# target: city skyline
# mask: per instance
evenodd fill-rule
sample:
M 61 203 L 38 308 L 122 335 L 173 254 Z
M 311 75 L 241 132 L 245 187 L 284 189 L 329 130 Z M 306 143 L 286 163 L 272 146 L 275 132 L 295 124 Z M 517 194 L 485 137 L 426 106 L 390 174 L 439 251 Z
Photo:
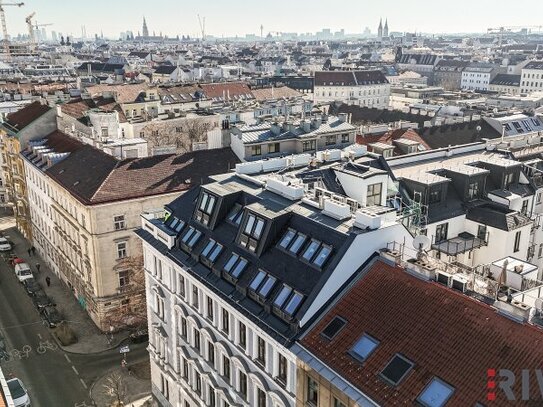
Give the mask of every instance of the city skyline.
M 88 38 L 103 32 L 107 38 L 117 38 L 121 32 L 131 31 L 136 35 L 141 29 L 144 15 L 151 33 L 173 36 L 180 35 L 201 36 L 197 15 L 206 18 L 206 34 L 216 37 L 242 37 L 248 34 L 260 34 L 260 25 L 264 26 L 264 34 L 279 32 L 314 33 L 328 27 L 332 32 L 344 29 L 347 34 L 362 33 L 367 26 L 375 35 L 380 18 L 388 19 L 390 32 L 460 33 L 485 32 L 490 27 L 511 26 L 541 26 L 536 13 L 532 16 L 508 16 L 506 20 L 498 13 L 492 11 L 496 4 L 488 0 L 473 2 L 461 0 L 451 5 L 444 4 L 438 9 L 428 0 L 419 0 L 416 6 L 412 3 L 394 2 L 394 7 L 384 7 L 378 1 L 360 2 L 349 0 L 341 1 L 335 13 L 331 13 L 329 5 L 324 3 L 313 4 L 311 10 L 299 3 L 290 3 L 284 0 L 276 1 L 275 10 L 289 11 L 279 16 L 271 16 L 261 9 L 254 10 L 247 7 L 242 0 L 233 0 L 228 8 L 217 12 L 220 2 L 213 0 L 201 5 L 186 1 L 156 0 L 152 9 L 145 7 L 146 3 L 141 0 L 131 1 L 129 9 L 121 3 L 113 3 L 102 0 L 94 0 L 92 9 L 76 15 L 74 8 L 84 6 L 82 0 L 73 0 L 70 4 L 74 7 L 66 8 L 59 4 L 43 4 L 36 0 L 29 0 L 20 8 L 6 7 L 8 30 L 12 36 L 26 33 L 25 17 L 35 11 L 37 23 L 51 23 L 46 32 L 56 31 L 77 37 L 81 37 L 81 26 L 85 26 Z M 538 1 L 529 0 L 523 5 L 529 9 L 537 7 Z M 122 19 L 105 17 L 123 15 Z M 441 21 L 446 14 L 448 21 Z M 479 18 L 484 12 L 485 20 Z M 426 10 L 422 14 L 416 10 Z

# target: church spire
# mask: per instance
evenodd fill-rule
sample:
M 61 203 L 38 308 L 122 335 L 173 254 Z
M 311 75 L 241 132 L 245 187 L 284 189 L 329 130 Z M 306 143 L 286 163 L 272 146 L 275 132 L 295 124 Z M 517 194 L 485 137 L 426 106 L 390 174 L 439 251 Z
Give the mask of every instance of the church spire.
M 388 19 L 386 19 L 384 28 L 383 32 L 383 36 L 388 38 L 389 34 Z
M 145 17 L 143 17 L 143 21 L 142 34 L 143 37 L 148 37 L 149 35 L 149 33 Z
M 383 30 L 382 19 L 381 17 L 378 29 L 378 37 L 379 41 L 381 41 L 383 37 Z

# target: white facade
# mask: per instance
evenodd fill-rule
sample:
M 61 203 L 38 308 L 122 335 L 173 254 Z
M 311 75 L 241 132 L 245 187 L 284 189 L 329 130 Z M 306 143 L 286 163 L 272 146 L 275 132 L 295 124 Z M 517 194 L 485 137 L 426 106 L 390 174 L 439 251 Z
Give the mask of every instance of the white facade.
M 521 93 L 543 92 L 543 63 L 541 63 L 539 67 L 530 69 L 530 64 L 522 70 L 521 79 Z
M 336 101 L 341 101 L 347 104 L 356 105 L 366 107 L 381 109 L 387 108 L 389 104 L 390 92 L 390 83 L 365 85 L 347 86 L 315 86 L 314 91 L 314 103 L 324 103 Z
M 259 406 L 259 396 L 265 398 L 266 406 L 279 407 L 294 406 L 296 389 L 296 359 L 293 355 L 231 305 L 166 256 L 144 241 L 144 260 L 146 275 L 146 292 L 148 300 L 148 317 L 150 332 L 151 377 L 154 394 L 164 406 L 206 405 L 225 406 Z M 257 362 L 259 337 L 265 347 L 265 363 Z M 286 363 L 286 378 L 279 378 L 279 359 Z M 241 334 L 245 326 L 245 341 Z
M 461 83 L 461 87 L 463 90 L 467 90 L 484 91 L 489 90 L 490 84 L 493 77 L 492 72 L 477 71 L 473 68 L 467 68 L 462 72 Z

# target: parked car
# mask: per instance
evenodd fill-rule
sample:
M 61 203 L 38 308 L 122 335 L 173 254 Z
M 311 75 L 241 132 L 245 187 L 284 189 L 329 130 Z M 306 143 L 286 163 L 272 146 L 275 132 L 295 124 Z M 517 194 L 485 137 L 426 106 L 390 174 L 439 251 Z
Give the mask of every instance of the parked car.
M 132 343 L 142 343 L 148 341 L 149 338 L 147 329 L 140 329 L 130 334 L 129 338 Z
M 14 269 L 17 276 L 17 277 L 21 283 L 25 280 L 33 278 L 33 275 L 30 266 L 26 263 L 19 263 L 17 264 L 16 264 Z
M 27 391 L 22 381 L 17 378 L 13 378 L 15 379 L 8 380 L 7 383 L 15 407 L 30 407 L 31 403 L 30 404 L 30 399 Z
M 52 305 L 51 299 L 48 297 L 44 291 L 40 289 L 34 293 L 34 295 L 32 298 L 33 301 L 35 306 L 40 310 L 45 307 Z
M 41 287 L 34 278 L 30 278 L 32 279 L 27 279 L 22 282 L 24 288 L 28 295 L 33 296 L 34 296 L 36 292 L 42 290 Z
M 0 237 L 0 252 L 6 252 L 12 250 L 12 246 L 9 241 L 5 238 L 4 237 Z
M 61 315 L 55 307 L 51 305 L 45 307 L 40 310 L 44 319 L 48 323 L 50 328 L 54 328 L 63 321 L 63 319 Z

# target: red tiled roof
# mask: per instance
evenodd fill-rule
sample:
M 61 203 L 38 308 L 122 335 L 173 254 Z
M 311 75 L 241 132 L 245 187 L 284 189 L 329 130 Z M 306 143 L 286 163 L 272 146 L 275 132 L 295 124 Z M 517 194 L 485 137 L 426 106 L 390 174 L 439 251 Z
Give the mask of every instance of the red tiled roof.
M 287 86 L 279 86 L 281 87 L 254 89 L 253 88 L 252 93 L 256 99 L 256 100 L 260 101 L 264 100 L 286 98 L 291 98 L 300 97 L 301 93 Z
M 394 145 L 393 141 L 402 138 L 414 141 L 419 143 L 426 148 L 424 149 L 431 150 L 430 146 L 424 141 L 414 129 L 398 129 L 390 131 L 383 134 L 373 135 L 356 135 L 356 143 L 358 144 L 367 145 L 378 142 L 391 145 Z M 396 147 L 395 151 L 395 155 L 400 155 L 404 153 Z
M 227 83 L 218 83 L 204 84 L 200 85 L 208 99 L 217 98 L 223 97 L 223 96 L 232 98 L 243 95 L 252 98 L 252 92 L 247 83 L 235 82 Z
M 15 112 L 8 115 L 6 119 L 6 123 L 9 128 L 15 129 L 19 131 L 23 129 L 31 123 L 49 111 L 51 108 L 36 101 Z
M 522 369 L 536 369 L 541 368 L 543 361 L 543 333 L 530 325 L 523 325 L 499 315 L 493 308 L 433 282 L 426 282 L 410 275 L 403 270 L 378 260 L 369 269 L 339 300 L 303 338 L 301 344 L 329 367 L 372 399 L 384 406 L 403 405 L 412 405 L 431 379 L 436 376 L 453 386 L 456 390 L 446 406 L 472 407 L 478 402 L 494 406 L 527 405 L 542 405 L 541 397 L 533 376 L 530 388 L 531 400 L 540 400 L 531 404 L 518 401 L 514 403 L 507 401 L 505 395 L 498 390 L 496 400 L 489 404 L 486 401 L 487 369 L 509 369 L 516 373 L 517 380 L 513 389 L 520 399 L 520 377 Z M 392 387 L 380 378 L 379 374 L 397 352 L 415 363 L 414 368 L 398 386 Z M 380 341 L 379 345 L 363 364 L 347 353 L 364 332 Z M 329 342 L 320 333 L 336 315 L 348 320 L 346 326 Z

